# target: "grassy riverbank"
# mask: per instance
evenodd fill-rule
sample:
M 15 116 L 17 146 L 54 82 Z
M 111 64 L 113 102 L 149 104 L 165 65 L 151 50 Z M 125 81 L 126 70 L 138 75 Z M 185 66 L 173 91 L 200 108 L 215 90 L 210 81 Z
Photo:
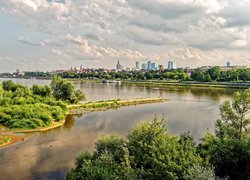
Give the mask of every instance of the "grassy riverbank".
M 11 143 L 12 139 L 11 137 L 4 135 L 0 135 L 0 147 L 2 147 Z
M 201 88 L 208 88 L 206 87 L 213 88 L 227 88 L 242 89 L 246 89 L 250 88 L 250 83 L 244 83 L 238 82 L 240 83 L 234 82 L 227 82 L 223 83 L 213 82 L 209 83 L 197 82 L 184 82 L 160 81 L 122 81 L 123 84 L 133 84 L 146 86 L 151 87 L 182 87 Z
M 135 105 L 146 104 L 163 102 L 166 100 L 162 98 L 144 98 L 142 99 L 124 100 L 110 100 L 94 102 L 90 102 L 79 104 L 74 105 L 70 105 L 68 106 L 68 110 L 70 114 L 82 114 L 88 112 L 97 111 L 101 111 L 110 109 L 114 109 L 125 106 L 130 106 Z

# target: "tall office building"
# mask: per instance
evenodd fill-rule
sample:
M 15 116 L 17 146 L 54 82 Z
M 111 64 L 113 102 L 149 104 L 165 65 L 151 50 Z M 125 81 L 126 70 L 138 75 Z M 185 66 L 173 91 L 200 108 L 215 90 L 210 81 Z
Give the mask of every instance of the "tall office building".
M 137 70 L 141 69 L 140 64 L 140 62 L 138 60 L 136 63 L 136 68 Z
M 168 64 L 168 70 L 176 69 L 176 63 L 172 61 L 169 61 Z
M 142 70 L 147 70 L 148 68 L 147 63 L 143 63 L 141 67 Z
M 148 61 L 147 64 L 147 69 L 150 70 L 151 70 L 151 61 Z
M 151 66 L 150 70 L 156 70 L 157 68 L 156 63 L 154 61 L 152 64 L 151 62 Z

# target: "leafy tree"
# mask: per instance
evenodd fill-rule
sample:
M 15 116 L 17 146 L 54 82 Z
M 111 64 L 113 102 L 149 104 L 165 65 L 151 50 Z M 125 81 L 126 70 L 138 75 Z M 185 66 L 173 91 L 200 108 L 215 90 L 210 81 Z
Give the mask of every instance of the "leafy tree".
M 4 91 L 2 87 L 2 84 L 0 84 L 0 100 L 3 99 L 4 93 Z
M 233 98 L 231 101 L 226 101 L 222 104 L 220 108 L 221 114 L 221 119 L 217 120 L 216 124 L 217 130 L 216 132 L 218 137 L 223 137 L 227 136 L 231 138 L 241 139 L 244 134 L 249 132 L 250 119 L 248 115 L 249 115 L 250 109 L 250 89 L 242 92 L 238 92 L 234 93 Z
M 212 138 L 208 136 L 208 138 L 205 138 L 202 143 L 201 154 L 206 157 L 210 159 L 209 160 L 213 167 L 214 167 L 215 175 L 221 178 L 227 178 L 235 180 L 250 179 L 250 151 L 249 153 L 250 145 L 250 140 L 249 136 L 245 138 L 240 140 L 236 139 L 221 139 L 217 137 L 212 137 Z
M 183 179 L 186 173 L 188 173 L 189 168 L 196 164 L 201 164 L 202 159 L 196 154 L 196 149 L 193 145 L 189 138 L 172 137 L 167 134 L 166 123 L 164 120 L 160 120 L 154 119 L 152 123 L 148 122 L 144 122 L 136 127 L 129 133 L 128 138 L 128 144 L 130 153 L 133 158 L 132 167 L 138 169 L 141 179 L 155 179 L 153 178 L 162 179 Z
M 191 75 L 192 79 L 194 79 L 196 81 L 200 81 L 201 82 L 205 81 L 205 75 L 203 71 L 199 68 L 198 68 L 194 70 Z
M 85 152 L 79 155 L 76 159 L 75 164 L 76 166 L 67 173 L 67 179 L 71 180 L 90 179 L 88 180 L 97 179 L 106 180 L 106 179 L 110 180 L 115 179 L 123 179 L 130 180 L 137 179 L 136 175 L 133 169 L 131 169 L 129 159 L 128 150 L 124 140 L 116 135 L 109 136 L 105 136 L 97 141 L 95 150 L 93 155 Z
M 76 91 L 72 83 L 66 80 L 63 80 L 61 77 L 55 76 L 52 78 L 51 87 L 53 96 L 58 100 L 68 101 L 68 102 L 72 103 L 76 103 L 81 100 L 85 99 L 85 95 L 80 91 Z
M 212 68 L 207 70 L 207 72 L 211 78 L 211 79 L 215 81 L 220 78 L 220 67 L 218 66 L 214 66 L 216 67 L 212 67 Z
M 52 91 L 50 87 L 46 85 L 44 86 L 40 86 L 35 84 L 35 85 L 32 86 L 32 90 L 33 94 L 38 95 L 44 97 L 48 97 L 52 95 Z
M 76 158 L 75 167 L 67 173 L 67 179 L 136 179 L 183 179 L 188 175 L 190 176 L 194 174 L 192 168 L 203 164 L 200 156 L 196 152 L 196 146 L 190 136 L 186 135 L 172 137 L 167 134 L 166 129 L 166 121 L 154 119 L 153 122 L 143 122 L 130 131 L 127 141 L 115 135 L 107 136 L 103 137 L 97 141 L 93 155 L 86 153 L 82 154 Z
M 215 174 L 213 168 L 204 166 L 195 165 L 189 169 L 189 175 L 188 173 L 184 179 L 189 180 L 215 180 Z

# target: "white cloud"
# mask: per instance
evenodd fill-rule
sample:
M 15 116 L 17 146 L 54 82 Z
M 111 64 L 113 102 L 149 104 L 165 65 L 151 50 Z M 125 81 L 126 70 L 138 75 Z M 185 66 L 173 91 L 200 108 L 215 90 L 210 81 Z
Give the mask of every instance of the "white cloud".
M 46 34 L 43 40 L 39 33 L 39 40 L 34 33 L 28 37 L 25 33 L 19 33 L 18 42 L 40 47 L 44 47 L 45 51 L 47 46 L 54 46 L 47 49 L 47 54 L 41 53 L 40 56 L 48 60 L 51 54 L 57 55 L 62 59 L 67 59 L 68 63 L 74 59 L 92 62 L 96 62 L 110 66 L 114 59 L 124 59 L 130 64 L 137 60 L 145 60 L 149 58 L 156 59 L 162 63 L 172 58 L 182 65 L 200 63 L 223 63 L 227 59 L 231 59 L 240 64 L 244 63 L 249 64 L 249 61 L 243 61 L 242 57 L 248 57 L 250 46 L 250 26 L 249 15 L 250 1 L 218 0 L 118 0 L 112 0 L 106 1 L 94 0 L 3 0 L 0 3 L 0 13 L 11 16 L 27 26 L 37 32 Z
M 52 49 L 51 52 L 56 55 L 64 57 L 68 56 L 60 50 L 58 49 Z

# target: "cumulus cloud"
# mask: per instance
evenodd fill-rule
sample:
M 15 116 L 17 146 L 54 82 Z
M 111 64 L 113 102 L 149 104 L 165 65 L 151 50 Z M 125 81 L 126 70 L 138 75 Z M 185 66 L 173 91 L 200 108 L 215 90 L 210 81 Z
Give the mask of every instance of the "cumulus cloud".
M 3 0 L 0 3 L 0 14 L 11 16 L 34 31 L 40 33 L 46 34 L 44 38 L 39 34 L 39 40 L 34 33 L 28 37 L 25 33 L 19 35 L 18 42 L 33 46 L 44 47 L 45 51 L 47 46 L 54 46 L 47 49 L 47 56 L 55 54 L 62 59 L 72 60 L 77 59 L 91 60 L 98 63 L 111 65 L 114 60 L 120 58 L 126 60 L 129 65 L 138 60 L 155 59 L 163 64 L 168 59 L 178 60 L 178 64 L 185 65 L 199 63 L 222 63 L 228 59 L 230 59 L 240 64 L 249 64 L 249 62 L 242 59 L 249 57 L 250 41 L 250 26 L 249 15 L 250 2 L 246 0 L 241 1 L 227 0 L 126 0 L 112 0 L 106 1 L 92 0 Z M 44 53 L 39 55 L 44 57 Z

